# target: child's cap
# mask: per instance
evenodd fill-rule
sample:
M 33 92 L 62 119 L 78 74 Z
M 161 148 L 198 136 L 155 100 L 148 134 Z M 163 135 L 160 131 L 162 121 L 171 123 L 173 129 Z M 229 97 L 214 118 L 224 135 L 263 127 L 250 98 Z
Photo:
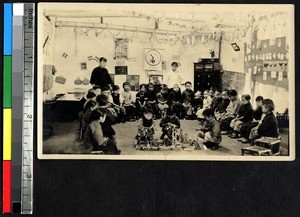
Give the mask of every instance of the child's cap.
M 114 85 L 113 87 L 113 91 L 119 90 L 121 88 L 117 85 Z
M 173 62 L 172 61 L 171 66 L 178 67 L 179 66 L 177 62 Z

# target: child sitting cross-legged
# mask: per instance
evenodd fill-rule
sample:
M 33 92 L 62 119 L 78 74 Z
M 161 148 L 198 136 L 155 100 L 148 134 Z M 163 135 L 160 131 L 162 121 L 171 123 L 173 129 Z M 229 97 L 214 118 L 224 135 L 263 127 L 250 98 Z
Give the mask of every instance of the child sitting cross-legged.
M 129 121 L 134 121 L 135 119 L 135 108 L 133 99 L 131 91 L 131 86 L 129 82 L 124 82 L 123 84 L 123 88 L 124 90 L 120 95 L 121 104 L 123 105 L 126 111 L 126 119 Z
M 84 135 L 84 140 L 82 145 L 81 143 L 81 152 L 84 153 L 91 153 L 94 151 L 101 151 L 105 154 L 115 155 L 116 154 L 120 154 L 121 152 L 114 141 L 108 138 L 103 134 L 102 125 L 105 121 L 106 117 L 106 114 L 98 110 L 93 110 L 90 115 L 89 122 Z
M 179 118 L 175 115 L 175 112 L 173 107 L 169 107 L 167 110 L 167 115 L 162 119 L 160 123 L 160 127 L 162 128 L 162 134 L 160 138 L 161 140 L 165 140 L 166 139 L 171 140 L 172 138 L 172 129 L 175 128 L 180 128 L 181 125 L 180 122 Z
M 228 95 L 230 102 L 226 109 L 226 111 L 220 118 L 220 123 L 222 131 L 222 134 L 227 134 L 230 129 L 230 124 L 233 119 L 237 116 L 237 113 L 240 107 L 241 103 L 237 96 L 237 91 L 235 90 L 230 90 L 228 93 Z
M 136 95 L 136 103 L 135 101 L 136 108 L 136 112 L 139 117 L 141 117 L 147 101 L 148 100 L 146 92 L 146 84 L 141 84 L 140 86 L 140 90 Z
M 110 107 L 108 103 L 108 98 L 106 95 L 102 94 L 100 94 L 97 98 L 96 100 L 98 104 L 97 108 L 96 109 L 104 113 L 108 117 L 106 117 L 104 122 L 102 123 L 101 123 L 104 136 L 110 138 L 111 140 L 115 140 L 115 131 L 112 127 L 116 122 L 117 115 L 113 108 Z
M 270 99 L 264 99 L 262 102 L 262 110 L 263 114 L 261 119 L 256 127 L 252 128 L 249 138 L 252 142 L 256 139 L 260 138 L 261 137 L 271 137 L 276 138 L 279 136 L 277 120 L 273 112 L 274 112 L 274 107 L 275 109 L 274 102 Z
M 185 116 L 185 109 L 183 105 L 182 104 L 182 98 L 180 89 L 178 84 L 175 84 L 169 95 L 169 105 L 173 107 L 175 111 L 177 117 L 180 117 L 178 118 L 183 119 Z
M 216 150 L 221 142 L 222 140 L 221 132 L 220 128 L 220 124 L 215 118 L 212 109 L 206 109 L 203 111 L 203 115 L 205 119 L 205 123 L 201 129 L 198 135 L 199 139 L 202 140 L 204 146 L 213 150 Z
M 91 112 L 96 108 L 97 104 L 97 102 L 93 100 L 89 100 L 86 104 L 83 110 L 80 122 L 80 139 L 83 139 L 84 137 L 85 132 L 87 127 L 88 126 Z
M 149 83 L 148 86 L 148 90 L 146 91 L 147 99 L 147 105 L 148 105 L 152 108 L 154 116 L 154 118 L 159 117 L 159 110 L 157 100 L 157 94 L 155 90 L 154 84 L 153 83 Z
M 153 138 L 155 123 L 153 117 L 153 111 L 151 107 L 147 105 L 143 111 L 143 115 L 138 121 L 138 133 L 136 137 L 137 140 L 142 141 L 148 140 L 149 141 Z
M 194 91 L 190 88 L 192 88 L 192 83 L 190 81 L 186 81 L 188 82 L 185 82 L 185 88 L 186 88 L 182 93 L 182 100 L 183 104 L 182 105 L 184 106 L 186 114 L 185 114 L 187 119 L 193 119 L 193 115 L 194 97 Z
M 227 108 L 230 102 L 228 95 L 228 90 L 223 90 L 222 93 L 222 101 L 219 105 L 219 107 L 218 105 L 215 109 L 214 115 L 215 113 L 216 120 L 220 121 L 221 117 L 225 114 Z
M 166 84 L 162 84 L 161 87 L 161 89 L 159 93 L 157 94 L 158 106 L 160 114 L 160 116 L 162 119 L 165 115 L 165 111 L 166 113 L 167 108 L 169 108 L 168 101 L 168 86 Z
M 243 123 L 241 128 L 240 133 L 242 137 L 242 138 L 237 141 L 239 141 L 243 143 L 248 143 L 249 141 L 249 137 L 251 129 L 257 126 L 262 117 L 262 104 L 263 98 L 262 96 L 258 96 L 257 98 L 256 96 L 256 108 L 253 113 L 253 119 L 252 121 L 247 123 Z
M 203 107 L 199 109 L 198 110 L 196 113 L 197 118 L 200 119 L 204 119 L 203 112 L 206 108 L 207 109 L 211 107 L 212 100 L 210 96 L 209 95 L 209 90 L 205 90 L 203 94 Z
M 230 131 L 232 131 L 231 135 L 228 136 L 231 138 L 238 138 L 240 137 L 240 133 L 241 127 L 243 123 L 248 123 L 252 121 L 253 117 L 253 111 L 252 106 L 250 102 L 251 97 L 247 94 L 241 96 L 241 103 L 242 104 L 239 109 L 236 117 L 231 121 L 230 126 L 231 127 Z

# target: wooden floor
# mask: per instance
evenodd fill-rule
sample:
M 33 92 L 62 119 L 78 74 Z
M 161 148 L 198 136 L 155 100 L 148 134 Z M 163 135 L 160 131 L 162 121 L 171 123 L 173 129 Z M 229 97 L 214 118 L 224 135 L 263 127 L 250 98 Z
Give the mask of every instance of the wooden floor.
M 241 147 L 248 147 L 250 144 L 243 144 L 234 139 L 232 139 L 227 136 L 222 136 L 222 141 L 219 148 L 216 150 L 195 150 L 191 147 L 187 149 L 183 150 L 179 148 L 171 151 L 167 150 L 161 151 L 138 151 L 134 149 L 133 144 L 137 131 L 137 122 L 128 122 L 122 123 L 113 126 L 116 132 L 117 143 L 122 152 L 121 154 L 128 155 L 159 155 L 157 154 L 166 155 L 207 155 L 230 156 L 241 156 Z M 79 125 L 77 120 L 73 122 L 59 123 L 54 123 L 54 135 L 44 139 L 43 148 L 43 154 L 72 154 L 80 142 L 78 138 L 79 136 L 77 130 Z M 181 120 L 182 129 L 184 133 L 188 133 L 190 138 L 194 138 L 198 134 L 195 130 L 199 125 L 197 120 Z M 288 155 L 288 132 L 281 134 L 282 139 L 281 148 L 282 146 L 281 155 Z M 156 122 L 156 130 L 155 137 L 159 137 L 161 134 L 161 128 L 159 128 L 159 119 Z

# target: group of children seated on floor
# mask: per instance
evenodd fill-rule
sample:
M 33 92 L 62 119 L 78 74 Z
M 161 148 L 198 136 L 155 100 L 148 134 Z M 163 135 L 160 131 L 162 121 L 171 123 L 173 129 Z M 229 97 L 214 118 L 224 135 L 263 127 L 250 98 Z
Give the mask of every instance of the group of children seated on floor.
M 170 136 L 169 129 L 172 127 L 180 128 L 180 119 L 184 118 L 193 119 L 196 115 L 200 123 L 199 133 L 198 137 L 208 148 L 217 149 L 222 139 L 221 134 L 227 134 L 232 138 L 239 138 L 239 142 L 246 143 L 252 141 L 260 137 L 278 137 L 278 132 L 277 121 L 274 114 L 274 104 L 272 100 L 258 96 L 256 99 L 257 108 L 253 110 L 250 100 L 250 95 L 245 94 L 239 99 L 235 90 L 204 90 L 203 95 L 199 91 L 194 93 L 191 88 L 191 82 L 185 82 L 185 90 L 181 93 L 179 85 L 174 85 L 173 89 L 168 89 L 167 85 L 162 84 L 160 91 L 156 93 L 153 83 L 145 84 L 141 84 L 140 90 L 136 95 L 136 100 L 134 101 L 132 96 L 131 87 L 128 82 L 124 82 L 123 87 L 124 91 L 120 93 L 120 88 L 116 85 L 114 85 L 111 92 L 110 87 L 101 89 L 95 85 L 86 95 L 80 122 L 81 136 L 85 150 L 100 150 L 112 154 L 119 154 L 120 152 L 116 145 L 115 132 L 111 125 L 121 122 L 132 121 L 138 119 L 138 136 L 145 127 L 154 129 L 154 119 L 161 118 L 160 125 L 162 132 L 160 139 Z M 102 133 L 97 133 L 100 129 Z

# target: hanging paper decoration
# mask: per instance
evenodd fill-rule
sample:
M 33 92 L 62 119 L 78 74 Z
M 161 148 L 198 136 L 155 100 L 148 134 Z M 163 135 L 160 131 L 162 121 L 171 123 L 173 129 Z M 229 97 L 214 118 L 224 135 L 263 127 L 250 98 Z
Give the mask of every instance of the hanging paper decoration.
M 62 55 L 63 58 L 67 58 L 68 54 L 64 52 Z

